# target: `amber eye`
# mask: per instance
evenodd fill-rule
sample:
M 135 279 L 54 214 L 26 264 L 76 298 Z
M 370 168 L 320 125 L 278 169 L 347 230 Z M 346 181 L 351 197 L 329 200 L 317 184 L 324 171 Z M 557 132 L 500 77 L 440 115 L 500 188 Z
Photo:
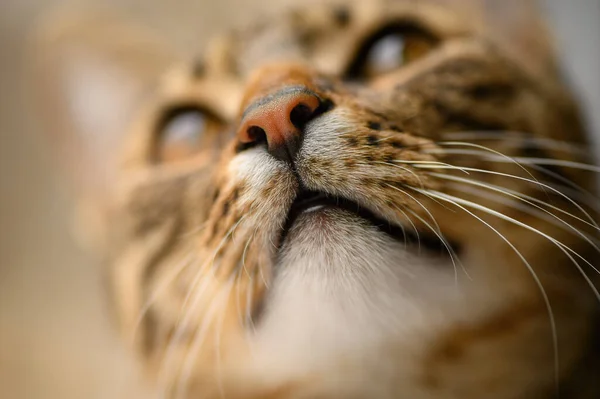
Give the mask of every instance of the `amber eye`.
M 222 124 L 216 117 L 196 106 L 177 106 L 166 111 L 158 126 L 153 160 L 160 163 L 173 162 L 187 159 L 197 155 L 203 150 L 208 148 L 214 144 L 216 134 L 220 129 Z
M 369 38 L 359 50 L 354 62 L 349 67 L 347 74 L 350 78 L 373 78 L 396 70 L 422 57 L 432 50 L 438 44 L 438 39 L 427 31 L 413 25 L 402 24 L 387 27 Z

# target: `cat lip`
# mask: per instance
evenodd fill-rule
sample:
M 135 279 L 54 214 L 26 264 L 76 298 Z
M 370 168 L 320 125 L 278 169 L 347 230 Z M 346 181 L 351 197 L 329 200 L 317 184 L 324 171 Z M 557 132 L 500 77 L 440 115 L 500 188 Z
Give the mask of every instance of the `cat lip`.
M 281 247 L 292 227 L 299 216 L 304 213 L 318 210 L 325 207 L 333 207 L 345 210 L 362 218 L 378 229 L 398 241 L 411 245 L 426 249 L 433 253 L 440 253 L 444 250 L 447 255 L 447 250 L 446 245 L 457 248 L 453 243 L 443 243 L 441 239 L 435 234 L 425 231 L 417 230 L 415 226 L 407 227 L 395 224 L 378 216 L 366 207 L 352 200 L 343 197 L 333 196 L 323 192 L 307 190 L 302 190 L 297 195 L 289 210 L 279 241 L 279 247 Z

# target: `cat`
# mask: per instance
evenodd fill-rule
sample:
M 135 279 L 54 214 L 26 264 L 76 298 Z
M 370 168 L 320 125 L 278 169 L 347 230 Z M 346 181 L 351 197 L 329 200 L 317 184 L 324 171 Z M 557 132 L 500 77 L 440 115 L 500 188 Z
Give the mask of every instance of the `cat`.
M 160 394 L 175 398 L 489 398 L 600 398 L 599 239 L 596 168 L 576 103 L 562 76 L 541 14 L 533 1 L 455 0 L 438 1 L 366 0 L 305 5 L 216 38 L 200 58 L 180 59 L 168 44 L 116 17 L 98 12 L 68 13 L 41 26 L 34 45 L 32 71 L 40 113 L 79 196 L 78 218 L 89 243 L 105 260 L 111 296 L 121 330 Z

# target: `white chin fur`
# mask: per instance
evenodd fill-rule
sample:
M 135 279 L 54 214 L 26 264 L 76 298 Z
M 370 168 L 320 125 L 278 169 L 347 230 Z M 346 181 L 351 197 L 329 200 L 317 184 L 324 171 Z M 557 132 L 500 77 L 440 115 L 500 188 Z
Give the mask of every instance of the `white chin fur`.
M 274 280 L 266 300 L 264 312 L 258 321 L 253 342 L 257 369 L 285 378 L 292 374 L 301 374 L 336 369 L 343 363 L 347 373 L 352 368 L 360 369 L 364 376 L 369 363 L 374 366 L 370 373 L 398 373 L 403 366 L 399 364 L 388 364 L 382 357 L 382 351 L 392 343 L 396 349 L 403 347 L 408 357 L 416 348 L 414 344 L 431 333 L 431 327 L 444 318 L 440 304 L 456 304 L 459 295 L 455 285 L 454 270 L 449 260 L 418 255 L 414 249 L 409 249 L 357 216 L 340 209 L 326 207 L 301 214 L 286 238 L 274 272 Z

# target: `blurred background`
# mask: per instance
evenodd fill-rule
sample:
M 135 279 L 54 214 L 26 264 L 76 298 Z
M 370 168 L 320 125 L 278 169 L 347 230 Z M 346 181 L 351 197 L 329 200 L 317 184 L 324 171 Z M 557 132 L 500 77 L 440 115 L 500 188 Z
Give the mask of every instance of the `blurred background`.
M 60 175 L 43 130 L 34 128 L 27 105 L 22 74 L 27 37 L 38 17 L 66 2 L 59 0 L 1 0 L 0 5 L 0 398 L 12 399 L 149 398 L 133 365 L 109 323 L 101 283 L 100 269 L 91 258 L 78 248 L 70 233 L 73 202 Z M 146 25 L 170 40 L 182 51 L 198 51 L 212 34 L 231 26 L 249 22 L 247 16 L 274 12 L 299 0 L 217 0 L 78 0 L 67 4 L 96 4 L 109 5 L 134 21 Z M 585 107 L 587 117 L 594 134 L 596 148 L 600 150 L 600 0 L 541 0 L 555 29 L 565 69 Z

